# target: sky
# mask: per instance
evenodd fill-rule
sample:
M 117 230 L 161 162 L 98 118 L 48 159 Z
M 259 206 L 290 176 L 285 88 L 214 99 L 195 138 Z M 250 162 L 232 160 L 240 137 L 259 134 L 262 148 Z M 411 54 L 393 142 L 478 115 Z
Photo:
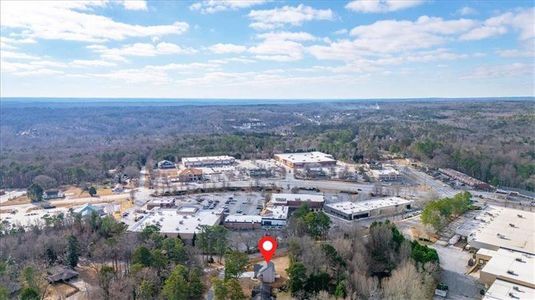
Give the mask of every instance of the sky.
M 271 99 L 326 99 L 535 96 L 535 9 L 533 1 L 464 1 L 414 0 L 276 1 L 263 0 L 237 1 L 222 0 L 180 1 L 20 1 L 0 1 L 0 97 L 182 98 Z

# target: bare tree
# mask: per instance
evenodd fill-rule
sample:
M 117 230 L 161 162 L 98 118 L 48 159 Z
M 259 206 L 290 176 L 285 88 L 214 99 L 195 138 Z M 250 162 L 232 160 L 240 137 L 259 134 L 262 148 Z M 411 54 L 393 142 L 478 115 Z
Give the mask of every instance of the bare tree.
M 414 264 L 410 261 L 406 261 L 393 271 L 390 277 L 386 278 L 382 281 L 383 293 L 384 298 L 389 299 L 425 299 L 426 297 L 425 289 L 422 288 L 422 283 L 423 279 L 421 274 L 417 270 Z

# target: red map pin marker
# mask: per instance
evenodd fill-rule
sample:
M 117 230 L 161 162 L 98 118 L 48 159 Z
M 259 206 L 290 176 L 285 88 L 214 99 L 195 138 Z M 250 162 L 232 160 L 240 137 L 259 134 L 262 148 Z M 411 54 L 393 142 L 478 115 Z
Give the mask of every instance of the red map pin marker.
M 270 261 L 276 250 L 277 246 L 277 242 L 275 238 L 270 236 L 264 236 L 259 240 L 258 245 L 259 250 L 267 263 Z

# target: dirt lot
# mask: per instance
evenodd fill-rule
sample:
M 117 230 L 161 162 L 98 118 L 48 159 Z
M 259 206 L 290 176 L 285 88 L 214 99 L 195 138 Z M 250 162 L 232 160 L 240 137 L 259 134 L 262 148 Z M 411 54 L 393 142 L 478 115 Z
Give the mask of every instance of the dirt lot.
M 89 193 L 77 187 L 70 187 L 65 190 L 64 194 L 70 198 L 71 199 L 83 198 L 90 197 Z M 97 188 L 97 195 L 100 196 L 104 196 L 111 195 L 113 194 L 112 189 L 108 188 Z
M 0 207 L 5 206 L 18 205 L 27 204 L 31 203 L 30 199 L 25 195 L 24 196 L 20 196 L 12 200 L 6 201 L 2 203 L 0 203 Z
M 55 283 L 57 284 L 49 285 L 48 287 L 44 298 L 45 300 L 49 300 L 64 299 L 78 292 L 77 288 L 68 284 L 62 283 Z

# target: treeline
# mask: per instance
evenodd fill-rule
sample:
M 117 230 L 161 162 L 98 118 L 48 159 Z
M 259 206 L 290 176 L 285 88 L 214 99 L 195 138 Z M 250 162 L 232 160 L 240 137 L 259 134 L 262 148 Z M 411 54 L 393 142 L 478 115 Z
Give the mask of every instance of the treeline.
M 415 241 L 411 242 L 405 239 L 391 222 L 374 222 L 366 239 L 363 232 L 356 230 L 333 230 L 326 234 L 317 234 L 316 227 L 329 229 L 331 222 L 322 222 L 322 214 L 305 210 L 291 217 L 289 231 L 289 242 L 290 264 L 287 272 L 289 277 L 288 288 L 294 298 L 301 299 L 422 299 L 431 298 L 435 287 L 439 268 L 439 258 L 436 251 Z
M 0 226 L 0 299 L 16 298 L 25 299 L 42 299 L 50 288 L 46 278 L 48 269 L 57 266 L 74 269 L 80 271 L 90 269 L 96 276 L 96 280 L 91 282 L 91 275 L 85 280 L 90 280 L 87 293 L 89 299 L 200 299 L 205 289 L 201 262 L 196 260 L 196 249 L 186 245 L 179 239 L 160 235 L 158 227 L 148 226 L 140 233 L 126 232 L 126 226 L 107 216 L 102 218 L 94 214 L 83 217 L 78 214 L 71 213 L 66 215 L 45 216 L 40 224 L 36 224 L 30 228 Z
M 134 107 L 121 110 L 116 107 L 104 107 L 95 115 L 98 110 L 27 108 L 10 108 L 1 110 L 0 137 L 0 187 L 27 188 L 37 175 L 52 176 L 60 185 L 109 181 L 107 170 L 132 166 L 139 168 L 149 160 L 157 161 L 163 158 L 179 160 L 183 157 L 202 155 L 231 155 L 237 158 L 270 158 L 275 152 L 315 150 L 324 151 L 344 161 L 360 161 L 378 159 L 383 150 L 422 160 L 432 166 L 453 168 L 496 186 L 505 186 L 535 190 L 535 142 L 532 131 L 535 124 L 534 103 L 527 101 L 485 101 L 467 102 L 431 102 L 383 103 L 380 110 L 364 110 L 357 104 L 338 105 L 317 103 L 313 105 L 277 105 L 221 107 Z M 268 124 L 260 131 L 240 131 L 228 126 L 236 120 L 255 117 Z M 28 119 L 28 114 L 36 115 Z
M 451 198 L 445 198 L 428 202 L 425 206 L 420 217 L 423 224 L 429 225 L 438 231 L 448 224 L 453 218 L 463 214 L 471 208 L 471 194 L 465 191 L 457 194 Z

